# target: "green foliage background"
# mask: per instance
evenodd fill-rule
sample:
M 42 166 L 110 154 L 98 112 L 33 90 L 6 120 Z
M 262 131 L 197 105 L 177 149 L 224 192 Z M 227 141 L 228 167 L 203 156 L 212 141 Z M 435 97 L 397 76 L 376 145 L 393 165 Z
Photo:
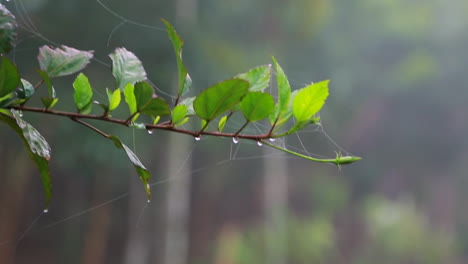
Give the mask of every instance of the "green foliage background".
M 116 47 L 126 47 L 142 59 L 149 77 L 159 88 L 173 95 L 178 88 L 177 66 L 160 17 L 171 21 L 185 41 L 184 62 L 192 77 L 195 91 L 269 61 L 272 54 L 276 57 L 289 77 L 293 88 L 302 88 L 311 81 L 330 79 L 330 96 L 320 118 L 332 139 L 354 154 L 365 157 L 365 161 L 338 171 L 332 166 L 312 164 L 302 160 L 288 159 L 287 263 L 465 263 L 468 258 L 468 214 L 465 209 L 468 147 L 464 138 L 468 129 L 466 100 L 468 91 L 466 79 L 468 22 L 465 18 L 468 3 L 462 0 L 436 1 L 301 0 L 297 1 L 195 1 L 192 8 L 181 1 L 167 2 L 129 1 L 117 0 L 105 2 L 110 8 L 128 19 L 156 26 L 158 30 L 123 22 L 94 1 L 72 1 L 38 0 L 24 3 L 24 7 L 38 31 L 50 40 L 84 50 L 95 50 L 96 58 L 111 63 L 106 56 Z M 153 186 L 153 203 L 138 218 L 146 199 L 133 172 L 120 152 L 90 131 L 68 121 L 30 114 L 27 119 L 50 141 L 55 161 L 51 163 L 55 195 L 61 200 L 51 204 L 49 214 L 41 217 L 15 249 L 15 242 L 1 243 L 18 238 L 37 216 L 43 205 L 41 185 L 33 164 L 13 133 L 0 128 L 1 142 L 0 237 L 0 263 L 84 263 L 91 252 L 99 252 L 103 263 L 126 263 L 125 251 L 139 235 L 151 250 L 144 263 L 160 260 L 163 251 L 165 194 L 168 182 Z M 263 263 L 266 258 L 264 238 L 270 232 L 275 242 L 275 232 L 266 230 L 263 224 L 261 159 L 252 159 L 215 163 L 229 158 L 230 140 L 204 139 L 192 153 L 189 263 Z M 166 179 L 167 152 L 170 147 L 168 133 L 136 131 L 135 150 L 156 179 Z M 46 42 L 23 31 L 14 54 L 17 65 L 24 65 L 37 55 L 37 48 Z M 301 137 L 308 150 L 329 156 L 334 149 L 323 133 L 304 133 Z M 114 81 L 107 68 L 96 64 L 85 72 L 95 87 L 113 87 Z M 61 99 L 57 106 L 73 111 L 73 77 L 54 84 Z M 95 210 L 51 226 L 54 222 L 126 193 L 127 196 Z M 133 142 L 133 133 L 110 125 L 106 129 L 126 142 Z M 244 157 L 265 153 L 255 145 L 243 145 L 237 156 Z M 37 64 L 18 69 L 23 75 L 36 76 Z M 14 0 L 5 4 L 14 10 Z M 19 24 L 26 26 L 24 18 Z M 290 144 L 300 144 L 291 139 Z

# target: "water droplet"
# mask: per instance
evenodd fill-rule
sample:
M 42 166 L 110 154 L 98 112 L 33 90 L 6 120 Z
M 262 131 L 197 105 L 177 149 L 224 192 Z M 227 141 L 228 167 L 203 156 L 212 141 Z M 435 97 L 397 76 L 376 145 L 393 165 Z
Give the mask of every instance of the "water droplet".
M 151 202 L 149 198 L 147 201 L 147 203 L 150 203 Z
M 94 99 L 93 103 L 99 105 L 101 103 L 99 101 L 95 100 Z
M 199 136 L 197 136 L 193 138 L 197 141 L 200 141 L 201 139 L 201 137 Z
M 233 136 L 232 140 L 234 144 L 235 144 L 239 143 L 239 139 L 234 137 Z
M 261 141 L 257 141 L 257 145 L 259 146 L 263 146 L 263 143 Z
M 48 213 L 48 208 L 47 208 L 43 210 L 43 213 Z
M 151 129 L 147 129 L 147 133 L 151 135 L 152 133 L 153 135 L 153 130 Z
M 277 140 L 274 138 L 269 138 L 270 143 L 271 142 L 275 142 Z
M 150 188 L 149 182 L 146 186 L 147 189 L 151 189 Z
M 23 112 L 22 111 L 18 111 L 18 113 L 19 117 L 23 117 Z

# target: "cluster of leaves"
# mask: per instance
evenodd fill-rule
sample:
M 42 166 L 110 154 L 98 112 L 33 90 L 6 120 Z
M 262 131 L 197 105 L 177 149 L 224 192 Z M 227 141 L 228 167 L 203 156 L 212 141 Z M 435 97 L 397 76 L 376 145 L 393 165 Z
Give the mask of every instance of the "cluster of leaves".
M 151 194 L 149 182 L 150 174 L 135 154 L 118 137 L 105 133 L 85 122 L 84 119 L 93 119 L 146 129 L 162 129 L 190 135 L 198 139 L 203 135 L 230 137 L 235 141 L 242 139 L 254 140 L 297 156 L 315 161 L 333 163 L 337 165 L 348 164 L 360 159 L 356 157 L 337 155 L 336 159 L 317 159 L 299 154 L 272 144 L 267 139 L 287 136 L 319 121 L 317 115 L 329 94 L 327 81 L 318 82 L 292 92 L 287 76 L 273 57 L 273 65 L 263 65 L 213 85 L 194 97 L 184 97 L 193 83 L 182 59 L 183 41 L 170 23 L 164 20 L 169 38 L 172 42 L 176 56 L 178 71 L 178 87 L 175 102 L 170 103 L 156 94 L 155 90 L 147 79 L 147 75 L 141 61 L 131 52 L 123 48 L 118 48 L 108 56 L 112 61 L 112 73 L 115 78 L 116 86 L 114 90 L 107 89 L 108 102 L 98 102 L 93 100 L 93 89 L 86 75 L 81 72 L 89 63 L 93 56 L 93 51 L 82 51 L 67 46 L 55 47 L 44 46 L 40 48 L 38 58 L 41 81 L 34 86 L 28 81 L 20 77 L 17 67 L 4 55 L 14 47 L 16 23 L 14 17 L 5 7 L 0 4 L 0 51 L 1 55 L 0 74 L 0 120 L 12 128 L 24 142 L 32 159 L 39 169 L 48 205 L 52 196 L 50 174 L 48 164 L 50 157 L 50 146 L 35 128 L 22 119 L 22 112 L 31 111 L 55 115 L 65 116 L 93 130 L 114 143 L 116 147 L 124 151 L 135 168 L 142 182 L 149 200 Z M 76 113 L 53 110 L 59 99 L 56 94 L 52 79 L 78 73 L 73 83 Z M 267 133 L 258 135 L 241 134 L 242 130 L 250 123 L 261 121 L 267 119 L 271 127 Z M 245 119 L 246 123 L 234 133 L 223 132 L 226 124 L 235 112 L 241 112 Z M 30 107 L 26 105 L 37 89 L 45 85 L 49 95 L 41 98 L 43 108 Z M 123 119 L 112 118 L 111 113 L 121 105 L 122 95 L 130 113 Z M 200 130 L 188 130 L 179 128 L 191 118 L 199 118 L 201 122 Z M 276 73 L 277 99 L 265 91 L 270 85 L 272 66 Z M 102 110 L 101 114 L 91 114 L 96 103 Z M 295 122 L 288 128 L 279 130 L 294 117 Z M 210 130 L 209 124 L 218 121 L 216 131 Z M 149 117 L 150 123 L 140 123 L 141 116 Z

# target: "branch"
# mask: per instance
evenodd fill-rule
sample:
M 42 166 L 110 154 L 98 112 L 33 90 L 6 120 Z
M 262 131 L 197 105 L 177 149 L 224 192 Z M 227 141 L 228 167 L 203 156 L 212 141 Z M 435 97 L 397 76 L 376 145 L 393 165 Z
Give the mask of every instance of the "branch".
M 110 138 L 110 135 L 109 135 L 105 133 L 93 126 L 87 123 L 82 121 L 75 117 L 72 117 L 71 119 L 76 122 L 85 126 L 89 128 L 106 138 Z
M 270 137 L 267 133 L 263 134 L 254 135 L 244 134 L 228 133 L 213 131 L 195 131 L 177 128 L 166 122 L 154 125 L 150 123 L 144 123 L 146 129 L 153 130 L 153 129 L 170 131 L 183 134 L 189 135 L 195 137 L 202 135 L 206 135 L 220 137 L 248 139 L 249 140 L 258 141 L 263 139 L 267 139 Z M 22 106 L 13 106 L 12 109 L 20 110 L 24 112 L 34 112 L 47 114 L 51 115 L 68 117 L 76 122 L 80 123 L 82 122 L 90 126 L 90 125 L 80 120 L 81 119 L 90 119 L 117 124 L 125 126 L 129 126 L 127 120 L 112 118 L 107 116 L 99 115 L 84 114 L 72 112 L 61 111 L 42 108 Z M 104 136 L 105 133 L 101 132 L 100 134 Z M 93 127 L 96 132 L 97 129 Z

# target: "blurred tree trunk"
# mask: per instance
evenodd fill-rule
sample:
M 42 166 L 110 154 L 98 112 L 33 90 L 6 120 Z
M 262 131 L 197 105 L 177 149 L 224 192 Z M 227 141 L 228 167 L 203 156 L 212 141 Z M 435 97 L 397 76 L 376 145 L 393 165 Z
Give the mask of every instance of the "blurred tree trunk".
M 275 155 L 263 158 L 264 170 L 264 202 L 266 222 L 265 225 L 265 257 L 265 263 L 272 264 L 282 264 L 287 263 L 287 241 L 288 189 L 288 178 L 287 161 L 283 156 Z M 271 149 L 266 147 L 264 151 L 267 155 L 271 153 Z
M 189 234 L 188 230 L 190 207 L 190 187 L 191 183 L 190 178 L 191 164 L 190 160 L 185 161 L 189 152 L 191 137 L 183 136 L 173 133 L 169 134 L 168 148 L 167 146 L 168 154 L 167 171 L 166 175 L 171 179 L 168 183 L 168 188 L 166 198 L 166 228 L 164 258 L 163 263 L 170 264 L 182 264 L 187 263 Z
M 137 228 L 137 224 L 139 220 L 138 216 L 142 214 L 142 201 L 141 196 L 137 195 L 129 195 L 128 224 L 128 236 L 127 241 L 128 241 L 126 250 L 125 263 L 131 264 L 138 263 L 147 263 L 150 255 L 150 248 L 147 234 L 148 230 L 141 228 Z M 132 177 L 128 177 L 130 178 L 130 193 L 137 193 L 142 191 L 141 186 L 141 182 Z
M 178 135 L 174 133 L 170 133 L 168 147 L 167 177 L 171 179 L 168 184 L 168 188 L 166 198 L 166 221 L 164 258 L 162 263 L 171 264 L 181 264 L 188 263 L 189 241 L 189 229 L 188 231 L 190 213 L 191 167 L 191 158 L 186 156 L 190 154 L 190 137 Z M 189 25 L 195 22 L 197 15 L 197 0 L 177 0 L 175 3 L 176 21 L 179 26 Z
M 94 264 L 105 263 L 109 235 L 111 222 L 111 206 L 105 206 L 92 213 L 83 243 L 82 262 L 84 264 Z M 110 191 L 111 185 L 104 182 L 103 177 L 97 176 L 106 173 L 102 173 L 96 173 L 93 194 L 93 198 L 94 204 L 99 203 Z
M 22 213 L 24 207 L 25 195 L 29 187 L 29 183 L 33 182 L 36 184 L 40 185 L 39 176 L 31 182 L 27 180 L 32 178 L 28 176 L 37 173 L 32 173 L 32 167 L 24 164 L 32 163 L 25 151 L 21 151 L 15 155 L 6 155 L 5 164 L 9 164 L 9 166 L 5 168 L 5 174 L 1 184 L 2 188 L 0 194 L 0 217 L 1 221 L 0 228 L 0 263 L 5 264 L 14 263 L 16 249 L 17 243 L 17 239 L 22 235 L 21 230 L 28 228 L 20 225 L 24 217 L 21 213 Z

